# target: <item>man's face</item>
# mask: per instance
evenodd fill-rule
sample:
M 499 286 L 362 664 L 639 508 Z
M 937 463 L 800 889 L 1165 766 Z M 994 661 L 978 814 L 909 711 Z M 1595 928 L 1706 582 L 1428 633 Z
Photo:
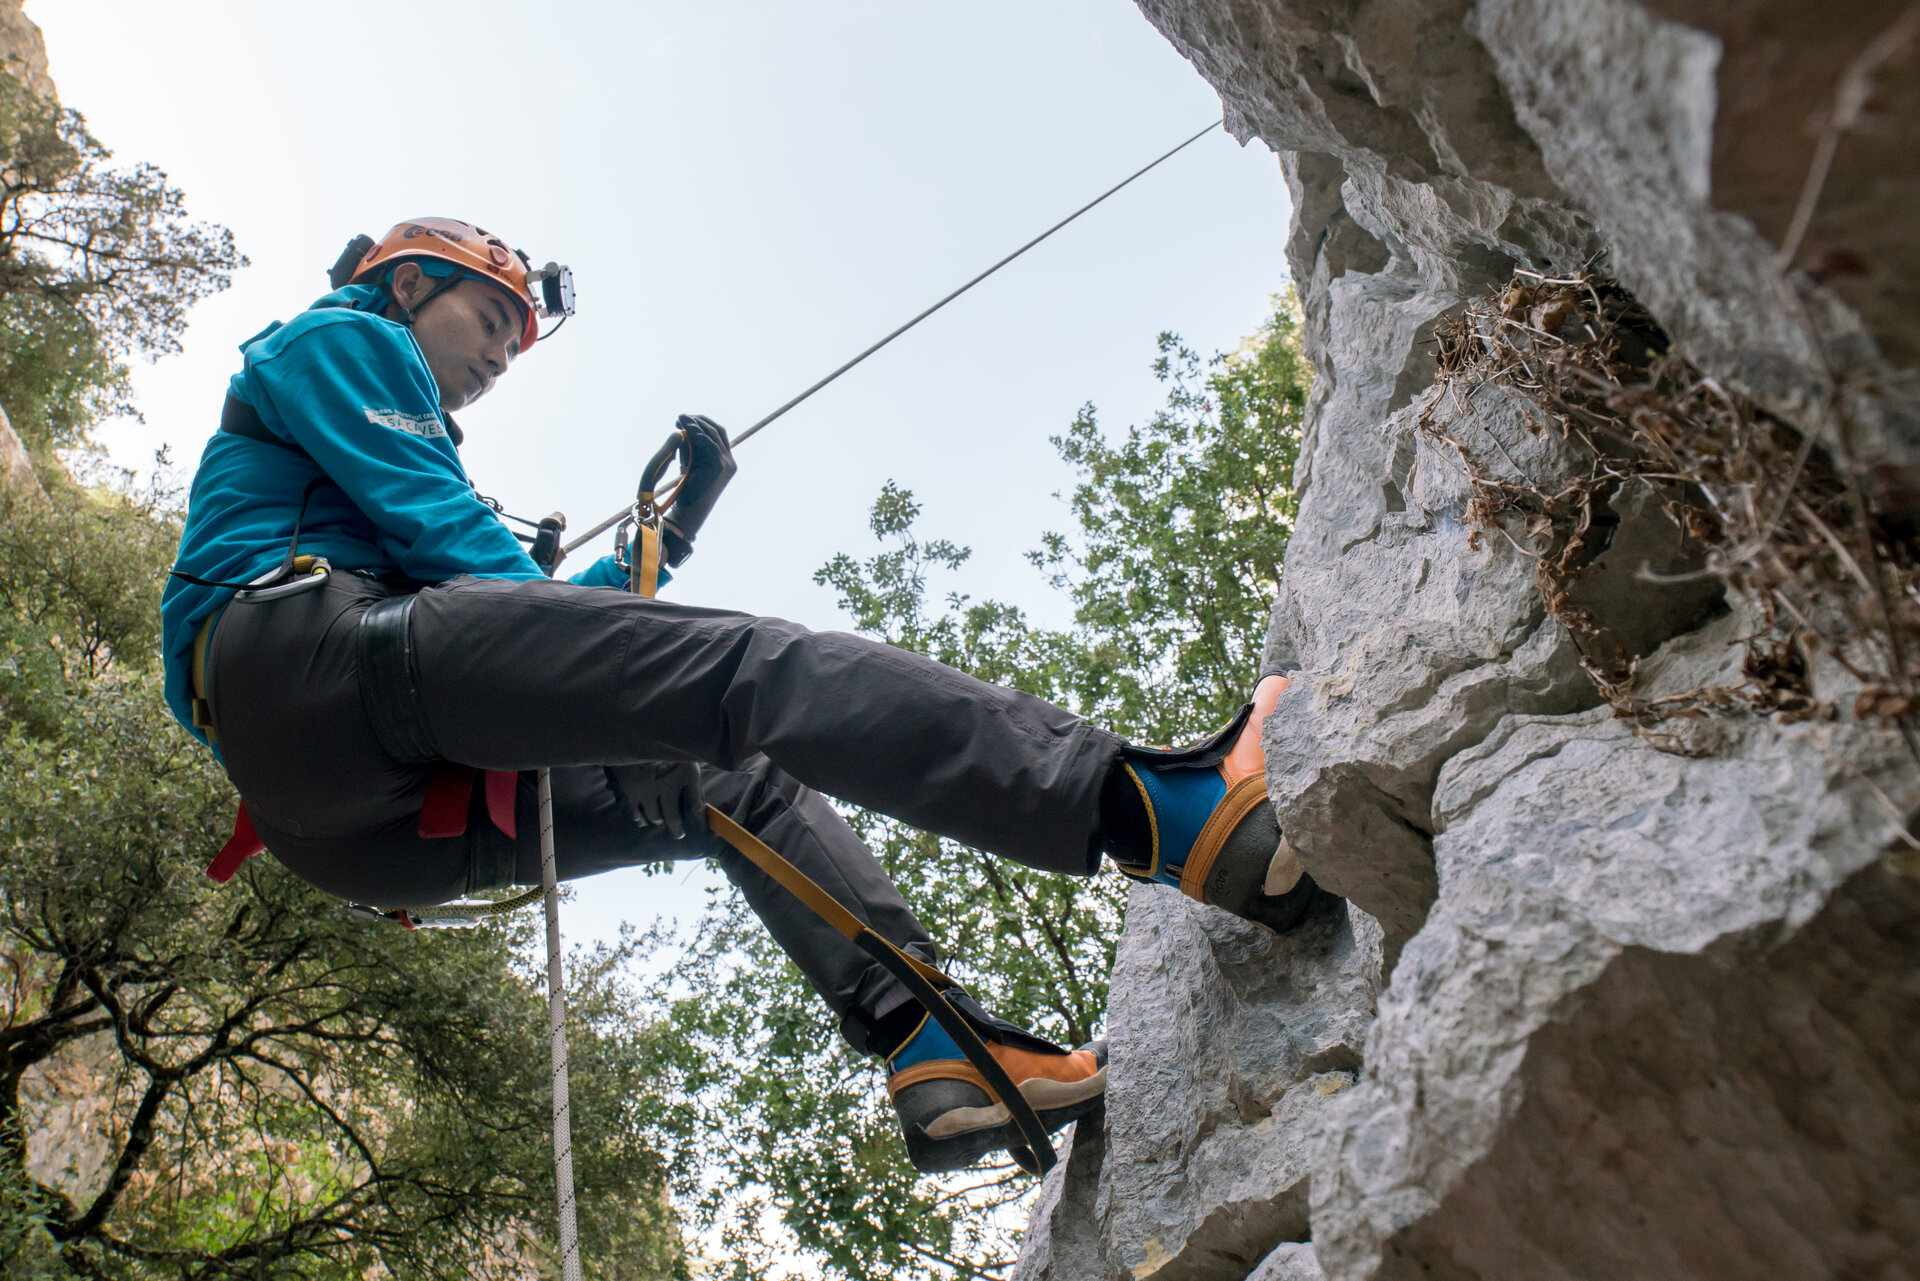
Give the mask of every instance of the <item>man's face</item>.
M 522 318 L 510 296 L 502 289 L 470 278 L 463 281 L 432 296 L 416 312 L 412 331 L 438 387 L 441 408 L 449 412 L 464 408 L 489 390 L 519 352 Z M 421 273 L 415 264 L 408 263 L 395 270 L 394 295 L 405 305 L 426 294 L 435 281 Z

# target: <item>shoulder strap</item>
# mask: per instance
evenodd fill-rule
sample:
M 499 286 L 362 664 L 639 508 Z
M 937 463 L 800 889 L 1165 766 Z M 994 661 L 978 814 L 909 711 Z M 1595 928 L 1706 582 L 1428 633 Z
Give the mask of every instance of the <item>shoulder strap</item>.
M 308 455 L 296 444 L 272 432 L 252 405 L 230 394 L 225 400 L 219 430 L 224 433 L 236 435 L 281 448 L 303 457 Z

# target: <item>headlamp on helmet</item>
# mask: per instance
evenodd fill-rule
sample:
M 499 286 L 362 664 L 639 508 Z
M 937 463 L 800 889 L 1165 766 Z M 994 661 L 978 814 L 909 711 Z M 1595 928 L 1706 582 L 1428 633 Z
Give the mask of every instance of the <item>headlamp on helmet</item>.
M 563 321 L 575 314 L 575 296 L 573 275 L 569 267 L 551 261 L 543 267 L 528 271 L 528 284 L 537 288 L 540 314 L 547 319 L 558 318 Z
M 536 271 L 525 253 L 509 249 L 503 241 L 475 225 L 445 218 L 420 218 L 396 225 L 378 243 L 365 235 L 354 237 L 328 274 L 331 285 L 337 289 L 351 283 L 368 283 L 388 277 L 392 268 L 406 261 L 450 265 L 459 278 L 473 278 L 500 288 L 512 296 L 524 320 L 519 346 L 523 353 L 538 341 L 540 318 L 556 318 L 562 322 L 575 313 L 575 293 L 571 269 L 552 262 Z M 449 275 L 443 267 L 432 274 Z

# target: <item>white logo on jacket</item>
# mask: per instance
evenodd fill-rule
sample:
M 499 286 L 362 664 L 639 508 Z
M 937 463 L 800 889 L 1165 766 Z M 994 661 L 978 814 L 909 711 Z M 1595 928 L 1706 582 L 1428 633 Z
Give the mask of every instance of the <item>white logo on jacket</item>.
M 363 412 L 370 423 L 425 438 L 446 437 L 448 432 L 438 416 L 432 413 L 417 415 L 404 413 L 394 410 L 380 410 L 363 406 Z

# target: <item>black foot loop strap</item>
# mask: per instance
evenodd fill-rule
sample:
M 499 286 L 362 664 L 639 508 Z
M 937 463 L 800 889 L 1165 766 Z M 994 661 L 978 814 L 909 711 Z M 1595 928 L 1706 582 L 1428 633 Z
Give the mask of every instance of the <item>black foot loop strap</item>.
M 1051 1139 L 1037 1114 L 971 1024 L 943 993 L 960 994 L 959 986 L 945 973 L 898 947 L 869 928 L 803 872 L 711 805 L 705 811 L 710 829 L 898 978 L 950 1036 L 980 1073 L 999 1102 L 1003 1103 L 1028 1146 L 1011 1150 L 1014 1161 L 1026 1170 L 1042 1176 L 1058 1161 Z

